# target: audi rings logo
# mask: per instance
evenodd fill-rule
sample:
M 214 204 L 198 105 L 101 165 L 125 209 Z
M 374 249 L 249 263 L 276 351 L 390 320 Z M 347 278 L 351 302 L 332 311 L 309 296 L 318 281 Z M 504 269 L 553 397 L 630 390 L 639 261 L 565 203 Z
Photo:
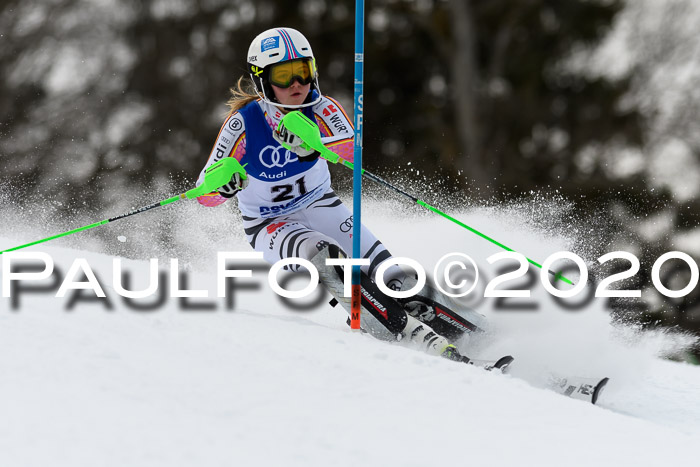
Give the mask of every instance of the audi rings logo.
M 353 216 L 348 217 L 343 223 L 340 224 L 339 228 L 342 232 L 346 233 L 353 229 Z
M 282 168 L 287 164 L 296 160 L 297 156 L 293 153 L 285 149 L 281 146 L 276 146 L 268 145 L 260 152 L 259 157 L 261 164 L 268 168 Z M 284 149 L 284 153 L 280 152 Z

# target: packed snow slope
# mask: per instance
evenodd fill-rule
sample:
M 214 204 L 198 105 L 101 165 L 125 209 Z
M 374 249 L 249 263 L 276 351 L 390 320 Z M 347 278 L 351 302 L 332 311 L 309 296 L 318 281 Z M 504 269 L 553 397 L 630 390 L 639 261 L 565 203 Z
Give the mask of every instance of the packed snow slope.
M 393 205 L 376 202 L 369 205 L 363 219 L 397 256 L 416 258 L 430 271 L 442 255 L 452 252 L 468 253 L 479 265 L 481 277 L 470 304 L 488 317 L 494 328 L 483 340 L 460 343 L 461 349 L 474 357 L 516 356 L 510 375 L 499 375 L 427 355 L 349 331 L 343 310 L 327 306 L 324 295 L 316 294 L 289 307 L 269 288 L 263 263 L 247 262 L 254 270 L 252 278 L 236 280 L 228 299 L 216 299 L 216 251 L 247 251 L 234 211 L 212 211 L 189 204 L 165 209 L 167 217 L 189 221 L 167 242 L 139 230 L 139 223 L 151 225 L 161 217 L 144 214 L 137 220 L 102 227 L 115 240 L 107 249 L 86 233 L 25 250 L 48 253 L 55 263 L 55 273 L 44 281 L 22 282 L 12 298 L 0 298 L 0 466 L 212 466 L 257 465 L 314 466 L 462 465 L 485 466 L 636 465 L 696 465 L 700 433 L 700 367 L 662 360 L 659 356 L 683 349 L 691 340 L 668 334 L 644 334 L 612 326 L 604 306 L 594 301 L 578 312 L 564 311 L 536 284 L 531 286 L 535 311 L 501 311 L 483 296 L 484 283 L 496 275 L 485 259 L 500 250 L 470 233 L 431 215 L 396 211 Z M 567 240 L 524 226 L 512 215 L 484 210 L 455 213 L 460 219 L 537 260 L 569 247 Z M 177 258 L 183 275 L 179 289 L 208 290 L 208 298 L 122 300 L 113 283 L 113 260 L 121 255 L 134 291 L 147 287 L 150 257 L 158 258 L 163 275 L 159 290 L 168 288 L 170 258 Z M 596 406 L 543 389 L 550 373 L 586 376 L 610 376 L 611 382 Z M 68 290 L 64 298 L 54 296 L 77 258 L 84 259 L 107 297 L 97 301 L 92 290 Z M 54 232 L 32 231 L 20 223 L 18 229 L 2 228 L 0 251 Z M 300 289 L 306 283 L 298 276 L 287 287 Z M 151 239 L 152 253 L 139 253 Z

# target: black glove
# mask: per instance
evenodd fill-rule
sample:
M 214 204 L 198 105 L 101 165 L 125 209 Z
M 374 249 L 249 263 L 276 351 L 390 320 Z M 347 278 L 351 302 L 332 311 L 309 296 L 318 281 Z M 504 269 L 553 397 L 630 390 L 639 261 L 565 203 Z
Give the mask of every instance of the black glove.
M 299 136 L 289 131 L 281 121 L 276 131 L 273 131 L 273 138 L 284 147 L 292 152 L 296 153 L 300 162 L 314 162 L 320 155 L 320 153 L 307 145 Z
M 225 198 L 231 198 L 235 196 L 238 192 L 244 189 L 248 186 L 248 181 L 247 177 L 244 179 L 240 173 L 236 172 L 232 177 L 229 183 L 221 187 L 217 190 L 220 195 Z

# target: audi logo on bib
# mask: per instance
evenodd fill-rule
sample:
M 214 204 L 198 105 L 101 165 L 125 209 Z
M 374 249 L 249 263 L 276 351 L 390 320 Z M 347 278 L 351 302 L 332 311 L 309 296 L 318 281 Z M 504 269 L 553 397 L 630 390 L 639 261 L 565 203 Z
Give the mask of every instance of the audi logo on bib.
M 281 168 L 290 162 L 292 162 L 297 159 L 297 155 L 280 146 L 267 145 L 259 154 L 259 159 L 262 165 L 268 168 Z

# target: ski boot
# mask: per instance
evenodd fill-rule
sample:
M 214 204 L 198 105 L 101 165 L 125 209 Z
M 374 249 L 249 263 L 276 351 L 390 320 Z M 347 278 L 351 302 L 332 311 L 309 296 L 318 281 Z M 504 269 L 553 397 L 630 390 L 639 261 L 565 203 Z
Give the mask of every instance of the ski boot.
M 427 325 L 421 322 L 412 316 L 408 315 L 406 327 L 399 336 L 402 343 L 408 340 L 409 346 L 423 351 L 431 355 L 440 356 L 449 360 L 463 363 L 479 367 L 488 371 L 496 369 L 501 372 L 505 372 L 509 366 L 514 360 L 512 356 L 505 356 L 496 360 L 477 360 L 471 359 L 461 354 L 455 345 L 449 343 L 446 338 L 438 334 Z
M 408 344 L 408 346 L 424 351 L 430 355 L 439 356 L 460 362 L 462 357 L 455 346 L 451 344 L 446 338 L 434 332 L 432 328 L 416 319 L 412 316 L 408 315 L 405 329 L 398 335 L 399 341 Z

